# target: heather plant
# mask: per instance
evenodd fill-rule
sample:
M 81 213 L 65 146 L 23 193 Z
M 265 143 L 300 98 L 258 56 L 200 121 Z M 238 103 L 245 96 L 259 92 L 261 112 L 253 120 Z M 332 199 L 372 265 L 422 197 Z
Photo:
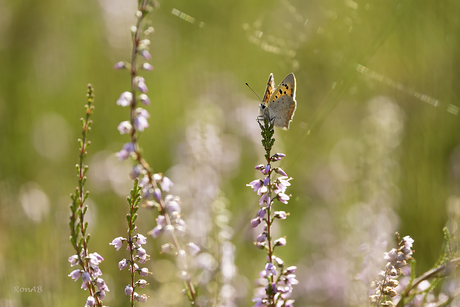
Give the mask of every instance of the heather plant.
M 262 142 L 265 152 L 265 158 L 266 164 L 259 164 L 254 168 L 258 170 L 265 176 L 264 179 L 257 179 L 248 184 L 260 196 L 259 203 L 260 208 L 257 213 L 256 217 L 251 220 L 251 226 L 254 228 L 263 223 L 263 232 L 259 234 L 255 243 L 256 247 L 266 250 L 267 256 L 264 268 L 260 273 L 260 279 L 258 283 L 262 289 L 256 292 L 256 296 L 253 300 L 256 306 L 292 306 L 295 301 L 289 298 L 293 290 L 293 285 L 299 284 L 294 273 L 298 269 L 294 266 L 290 266 L 286 268 L 283 260 L 275 255 L 275 249 L 287 245 L 286 237 L 273 238 L 273 223 L 277 220 L 285 220 L 289 214 L 284 211 L 274 211 L 274 204 L 275 200 L 287 205 L 290 198 L 285 192 L 290 183 L 291 178 L 279 167 L 273 167 L 271 164 L 278 161 L 287 155 L 280 153 L 276 153 L 272 155 L 271 151 L 275 141 L 273 137 L 274 133 L 274 123 L 268 118 L 264 116 L 263 119 L 259 119 L 258 122 L 261 129 Z M 279 174 L 277 178 L 271 176 L 275 174 Z

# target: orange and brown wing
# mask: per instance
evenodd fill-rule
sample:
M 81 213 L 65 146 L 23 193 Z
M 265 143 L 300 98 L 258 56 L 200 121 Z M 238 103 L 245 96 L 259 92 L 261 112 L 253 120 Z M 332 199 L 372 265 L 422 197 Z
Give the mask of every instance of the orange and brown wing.
M 296 82 L 295 77 L 293 73 L 289 73 L 278 86 L 272 93 L 269 99 L 268 105 L 269 105 L 279 98 L 286 95 L 292 97 L 293 100 L 295 100 L 295 92 Z
M 262 103 L 267 104 L 270 98 L 270 97 L 274 91 L 275 87 L 274 78 L 272 72 L 269 76 L 269 80 L 268 78 L 266 89 L 262 100 Z

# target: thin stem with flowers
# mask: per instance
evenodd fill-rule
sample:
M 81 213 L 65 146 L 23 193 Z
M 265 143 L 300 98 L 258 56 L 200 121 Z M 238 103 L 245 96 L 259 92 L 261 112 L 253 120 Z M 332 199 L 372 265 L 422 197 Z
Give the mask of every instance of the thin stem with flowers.
M 82 126 L 82 138 L 78 140 L 79 144 L 79 161 L 76 166 L 77 170 L 78 184 L 75 194 L 71 194 L 72 202 L 70 206 L 71 211 L 70 222 L 70 241 L 77 254 L 71 256 L 68 260 L 72 267 L 78 265 L 82 268 L 73 270 L 68 276 L 77 281 L 81 276 L 82 280 L 81 288 L 90 291 L 85 306 L 91 307 L 96 306 L 102 306 L 102 301 L 105 297 L 105 292 L 109 290 L 104 280 L 101 278 L 102 272 L 99 268 L 99 264 L 105 259 L 96 252 L 90 254 L 88 245 L 90 236 L 87 232 L 88 223 L 85 219 L 85 215 L 89 207 L 85 204 L 90 192 L 85 192 L 86 174 L 88 166 L 84 164 L 84 159 L 87 153 L 87 147 L 91 144 L 88 140 L 88 134 L 92 123 L 90 117 L 94 109 L 93 103 L 94 99 L 94 89 L 88 83 L 86 111 L 85 118 L 81 118 Z
M 138 107 L 138 100 L 145 105 L 150 105 L 150 99 L 147 95 L 148 90 L 144 78 L 138 75 L 140 69 L 151 71 L 154 67 L 147 61 L 139 65 L 138 61 L 141 57 L 148 61 L 152 58 L 149 52 L 150 39 L 144 38 L 154 32 L 153 27 L 147 25 L 145 18 L 157 4 L 151 0 L 139 0 L 136 15 L 136 25 L 131 28 L 133 45 L 130 63 L 122 62 L 115 64 L 114 69 L 129 68 L 131 77 L 131 86 L 130 91 L 123 92 L 117 102 L 121 107 L 130 107 L 130 119 L 119 124 L 118 129 L 121 134 L 129 134 L 131 140 L 123 146 L 122 150 L 116 154 L 121 162 L 131 156 L 137 162 L 130 174 L 130 179 L 139 180 L 139 186 L 142 190 L 142 197 L 147 208 L 157 208 L 159 213 L 157 220 L 157 225 L 150 233 L 155 239 L 163 232 L 168 233 L 172 242 L 162 246 L 163 252 L 170 252 L 182 258 L 181 273 L 189 299 L 196 306 L 196 291 L 190 277 L 184 255 L 187 255 L 178 239 L 178 235 L 182 235 L 185 231 L 185 223 L 180 214 L 180 203 L 178 198 L 169 194 L 163 195 L 169 191 L 173 184 L 171 180 L 160 173 L 155 174 L 142 156 L 138 140 L 139 134 L 149 127 L 148 120 L 150 116 L 147 110 Z M 192 243 L 187 243 L 190 250 L 189 255 L 193 256 L 200 249 Z
M 265 224 L 263 232 L 258 235 L 255 244 L 258 248 L 267 250 L 267 261 L 264 269 L 259 273 L 260 277 L 259 284 L 262 288 L 259 295 L 254 298 L 255 306 L 293 306 L 294 300 L 289 299 L 293 289 L 292 286 L 298 283 L 295 274 L 296 266 L 285 268 L 284 261 L 275 255 L 275 248 L 286 245 L 286 237 L 281 237 L 275 240 L 273 238 L 272 226 L 276 219 L 286 219 L 289 214 L 284 211 L 273 211 L 274 199 L 286 204 L 290 198 L 285 192 L 290 183 L 291 178 L 279 167 L 272 167 L 272 163 L 278 161 L 287 155 L 280 153 L 270 154 L 275 141 L 273 137 L 274 133 L 274 126 L 272 121 L 264 117 L 265 118 L 257 120 L 261 129 L 262 142 L 265 152 L 266 165 L 259 164 L 254 168 L 258 170 L 266 177 L 263 179 L 257 179 L 248 184 L 260 197 L 259 204 L 261 207 L 258 211 L 257 216 L 251 220 L 251 226 L 254 228 L 263 222 Z M 272 178 L 273 171 L 279 175 L 277 178 Z

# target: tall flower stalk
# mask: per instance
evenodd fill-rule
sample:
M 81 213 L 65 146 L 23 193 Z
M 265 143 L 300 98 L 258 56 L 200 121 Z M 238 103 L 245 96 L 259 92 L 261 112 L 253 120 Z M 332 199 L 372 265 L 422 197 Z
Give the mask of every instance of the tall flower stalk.
M 262 142 L 265 152 L 265 156 L 266 164 L 260 164 L 254 168 L 258 170 L 265 176 L 264 179 L 257 179 L 248 184 L 260 196 L 259 205 L 260 207 L 255 218 L 251 220 L 251 226 L 254 228 L 263 222 L 264 226 L 262 233 L 258 235 L 255 244 L 258 248 L 267 250 L 267 261 L 264 268 L 259 274 L 259 284 L 263 290 L 253 300 L 256 306 L 293 306 L 294 300 L 289 299 L 293 289 L 292 286 L 298 283 L 295 274 L 296 266 L 291 266 L 286 268 L 283 260 L 275 255 L 275 248 L 287 245 L 286 237 L 274 239 L 272 229 L 273 223 L 278 219 L 286 219 L 289 214 L 284 211 L 274 211 L 273 207 L 275 199 L 286 205 L 291 197 L 284 193 L 289 185 L 291 179 L 280 167 L 273 167 L 272 163 L 276 162 L 287 155 L 280 153 L 270 154 L 275 141 L 273 137 L 274 133 L 274 126 L 272 122 L 266 118 L 258 121 L 261 130 Z M 274 171 L 278 176 L 276 177 L 272 176 Z
M 168 193 L 173 185 L 171 180 L 160 173 L 155 174 L 149 165 L 142 156 L 141 150 L 138 141 L 139 134 L 149 127 L 148 119 L 151 117 L 148 111 L 138 106 L 139 104 L 150 105 L 151 101 L 147 94 L 148 90 L 144 78 L 138 74 L 140 70 L 151 71 L 154 67 L 148 62 L 151 58 L 149 51 L 150 40 L 146 37 L 154 32 L 153 27 L 147 25 L 145 18 L 156 5 L 153 0 L 138 0 L 138 9 L 136 13 L 136 25 L 131 27 L 133 45 L 130 63 L 124 62 L 115 63 L 115 69 L 126 68 L 130 69 L 131 81 L 130 91 L 123 92 L 116 103 L 123 107 L 129 107 L 130 121 L 123 121 L 118 126 L 119 133 L 130 135 L 130 142 L 126 143 L 120 151 L 116 154 L 120 161 L 126 160 L 130 156 L 136 162 L 129 178 L 140 181 L 138 185 L 141 189 L 143 199 L 147 208 L 157 208 L 159 212 L 156 226 L 149 234 L 156 238 L 163 233 L 168 233 L 171 242 L 162 246 L 163 252 L 171 253 L 177 256 L 179 266 L 187 295 L 192 304 L 196 305 L 196 291 L 188 271 L 187 256 L 192 256 L 199 252 L 199 247 L 192 243 L 188 243 L 187 253 L 178 237 L 183 236 L 186 230 L 185 222 L 181 217 L 180 199 Z
M 146 237 L 139 233 L 135 235 L 134 232 L 137 228 L 135 224 L 137 217 L 137 212 L 139 208 L 139 203 L 141 199 L 141 190 L 136 179 L 130 195 L 127 199 L 129 206 L 129 212 L 126 217 L 128 225 L 128 234 L 127 238 L 121 237 L 116 238 L 109 244 L 114 246 L 118 251 L 122 246 L 124 242 L 127 242 L 127 249 L 129 252 L 129 259 L 122 259 L 118 264 L 120 271 L 128 267 L 130 274 L 130 283 L 126 286 L 124 291 L 126 296 L 130 297 L 131 305 L 132 307 L 136 301 L 144 303 L 147 302 L 148 297 L 144 294 L 140 295 L 136 292 L 136 288 L 143 288 L 148 284 L 146 280 L 142 279 L 135 281 L 135 277 L 136 273 L 144 277 L 151 273 L 149 271 L 147 267 L 140 268 L 137 263 L 144 264 L 150 257 L 146 252 L 146 250 L 141 246 L 146 243 Z
M 81 288 L 89 291 L 89 295 L 86 302 L 86 306 L 90 307 L 95 306 L 102 306 L 102 301 L 105 297 L 105 292 L 109 290 L 103 279 L 98 276 L 102 275 L 99 265 L 104 259 L 96 252 L 90 254 L 88 245 L 90 236 L 87 232 L 88 222 L 84 220 L 88 207 L 85 203 L 90 192 L 85 192 L 86 174 L 88 166 L 84 164 L 84 159 L 87 153 L 87 148 L 90 143 L 88 140 L 88 134 L 92 121 L 89 119 L 93 111 L 94 91 L 89 83 L 87 96 L 86 113 L 85 118 L 81 118 L 82 124 L 82 138 L 78 140 L 79 144 L 79 161 L 76 166 L 78 179 L 78 185 L 75 193 L 70 195 L 72 202 L 70 206 L 71 211 L 70 222 L 70 241 L 76 252 L 76 254 L 69 257 L 69 261 L 72 267 L 77 265 L 81 267 L 72 271 L 68 276 L 77 281 L 81 276 L 82 280 Z

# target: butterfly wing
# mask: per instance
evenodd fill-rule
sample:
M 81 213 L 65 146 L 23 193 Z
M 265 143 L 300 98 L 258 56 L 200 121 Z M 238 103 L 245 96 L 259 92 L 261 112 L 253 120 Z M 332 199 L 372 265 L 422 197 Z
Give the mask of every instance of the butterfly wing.
M 267 106 L 265 114 L 269 113 L 268 114 L 269 118 L 274 120 L 274 125 L 285 130 L 289 129 L 289 125 L 294 115 L 296 108 L 295 92 L 296 86 L 296 80 L 294 74 L 290 72 L 283 80 L 273 92 L 270 97 Z
M 269 100 L 270 97 L 274 91 L 275 87 L 274 78 L 272 72 L 269 76 L 269 80 L 268 78 L 266 89 L 263 97 L 262 102 L 263 103 L 266 105 Z

